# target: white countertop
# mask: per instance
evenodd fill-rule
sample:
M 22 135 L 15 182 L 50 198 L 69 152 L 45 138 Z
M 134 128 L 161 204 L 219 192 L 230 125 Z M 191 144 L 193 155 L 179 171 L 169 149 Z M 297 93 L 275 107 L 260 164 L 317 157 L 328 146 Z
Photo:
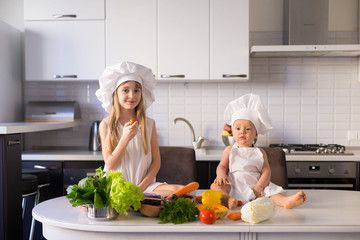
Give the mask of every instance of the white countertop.
M 76 121 L 78 122 L 16 122 L 4 123 L 0 123 L 0 134 L 9 134 L 24 133 L 35 132 L 53 130 L 68 128 L 74 127 L 80 125 L 80 122 Z
M 41 160 L 52 161 L 102 161 L 103 159 L 101 151 L 75 150 L 40 150 L 38 151 L 26 151 L 22 153 L 22 160 L 43 161 Z M 286 154 L 286 161 L 356 161 L 360 162 L 360 150 L 349 150 L 353 155 L 302 155 Z M 220 161 L 222 155 L 223 149 L 215 149 L 213 150 L 207 150 L 206 152 L 202 152 L 196 151 L 196 157 L 197 161 Z
M 121 234 L 134 232 L 138 234 L 142 233 L 167 233 L 171 232 L 184 233 L 212 233 L 219 232 L 224 233 L 245 232 L 258 234 L 271 232 L 282 233 L 322 233 L 326 234 L 331 233 L 335 236 L 339 233 L 343 234 L 348 233 L 355 234 L 358 238 L 360 234 L 360 192 L 356 191 L 326 190 L 306 190 L 307 198 L 307 202 L 299 207 L 292 209 L 286 209 L 279 207 L 274 217 L 258 224 L 249 224 L 242 221 L 233 221 L 226 218 L 217 221 L 212 225 L 205 225 L 198 220 L 194 222 L 176 225 L 172 224 L 158 224 L 159 220 L 156 218 L 143 217 L 139 212 L 131 212 L 128 216 L 120 215 L 117 219 L 110 221 L 92 221 L 87 218 L 85 211 L 77 207 L 71 207 L 71 205 L 65 197 L 56 198 L 41 203 L 33 209 L 33 215 L 37 221 L 43 222 L 44 232 L 53 237 L 54 233 L 61 234 L 65 232 L 69 237 L 72 234 L 78 234 L 85 238 L 98 234 L 105 236 L 107 233 L 112 234 Z M 287 190 L 285 194 L 292 194 L 299 190 Z M 232 211 L 239 211 L 241 208 L 237 208 Z M 59 235 L 53 239 L 61 239 Z

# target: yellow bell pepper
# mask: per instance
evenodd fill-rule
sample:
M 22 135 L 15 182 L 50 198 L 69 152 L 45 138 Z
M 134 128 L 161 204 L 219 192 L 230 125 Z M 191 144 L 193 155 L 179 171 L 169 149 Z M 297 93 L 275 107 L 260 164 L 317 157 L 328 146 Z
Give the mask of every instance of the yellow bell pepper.
M 223 193 L 219 191 L 211 190 L 205 190 L 202 194 L 202 204 L 216 204 L 220 205 L 223 197 Z

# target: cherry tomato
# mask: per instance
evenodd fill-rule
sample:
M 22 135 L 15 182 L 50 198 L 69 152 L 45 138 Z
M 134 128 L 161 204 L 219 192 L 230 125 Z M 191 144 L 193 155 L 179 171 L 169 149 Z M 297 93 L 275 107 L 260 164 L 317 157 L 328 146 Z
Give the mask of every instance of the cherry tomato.
M 207 208 L 203 208 L 199 213 L 199 217 L 201 221 L 202 222 L 206 224 L 212 224 L 216 221 L 217 215 L 216 217 L 216 213 L 213 209 Z
M 134 124 L 136 121 L 136 119 L 132 118 L 131 120 L 130 118 L 129 125 L 130 125 Z

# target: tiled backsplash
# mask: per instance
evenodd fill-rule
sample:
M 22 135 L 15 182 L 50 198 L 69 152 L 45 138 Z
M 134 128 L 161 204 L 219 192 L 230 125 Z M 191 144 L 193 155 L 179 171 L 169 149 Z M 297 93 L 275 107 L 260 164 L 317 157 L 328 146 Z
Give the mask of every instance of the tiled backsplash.
M 191 146 L 191 136 L 190 129 L 182 122 L 173 123 L 173 119 L 177 117 L 184 117 L 191 122 L 195 130 L 196 137 L 200 135 L 206 138 L 204 145 L 209 146 L 223 146 L 221 135 L 224 123 L 223 118 L 223 112 L 228 102 L 244 94 L 252 92 L 260 95 L 271 116 L 274 128 L 268 135 L 259 137 L 258 145 L 263 146 L 273 143 L 335 143 L 350 146 L 360 146 L 360 141 L 349 141 L 347 136 L 348 130 L 360 130 L 360 81 L 358 81 L 358 59 L 354 57 L 332 57 L 318 58 L 250 58 L 250 81 L 242 83 L 158 83 L 155 91 L 156 101 L 147 111 L 148 116 L 155 119 L 160 145 Z M 25 134 L 24 138 L 26 150 L 36 147 L 49 146 L 73 146 L 84 147 L 88 146 L 90 128 L 93 121 L 101 119 L 106 115 L 94 93 L 98 88 L 98 82 L 25 82 L 24 86 L 25 102 L 47 100 L 69 100 L 79 102 L 81 108 L 82 120 L 81 126 L 71 129 Z M 251 44 L 281 44 L 281 34 L 268 32 L 262 33 L 251 33 Z M 348 44 L 358 41 L 357 34 L 345 33 L 348 37 L 353 38 Z

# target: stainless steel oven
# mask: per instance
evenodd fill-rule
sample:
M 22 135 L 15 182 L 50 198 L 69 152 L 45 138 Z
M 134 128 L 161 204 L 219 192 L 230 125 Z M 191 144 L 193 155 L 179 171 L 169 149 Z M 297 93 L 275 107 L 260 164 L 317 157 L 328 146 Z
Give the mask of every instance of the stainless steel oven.
M 288 160 L 287 163 L 288 185 L 289 189 L 328 189 L 351 190 L 360 190 L 359 177 L 359 163 L 355 161 L 346 161 L 345 156 L 354 155 L 350 152 L 346 151 L 345 146 L 334 144 L 325 145 L 319 144 L 271 144 L 270 147 L 279 147 L 283 149 L 288 159 L 291 157 L 292 160 Z M 295 156 L 299 156 L 299 159 L 303 159 L 306 154 L 306 160 L 297 160 Z M 332 158 L 326 156 L 336 156 L 335 160 L 328 160 Z M 322 154 L 321 158 L 318 157 Z M 323 159 L 320 162 L 319 159 Z
M 357 162 L 323 162 L 311 161 L 305 162 L 303 161 L 295 162 L 287 162 L 288 184 L 289 189 L 330 189 L 353 190 L 359 190 L 358 173 L 359 166 Z

